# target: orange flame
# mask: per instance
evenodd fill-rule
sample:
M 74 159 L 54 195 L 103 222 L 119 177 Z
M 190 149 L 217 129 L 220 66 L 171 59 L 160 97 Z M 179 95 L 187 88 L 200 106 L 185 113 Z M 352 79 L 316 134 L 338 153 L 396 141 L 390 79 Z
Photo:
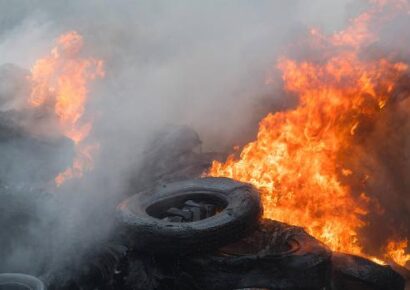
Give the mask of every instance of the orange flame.
M 399 241 L 389 241 L 389 242 L 386 248 L 387 253 L 386 256 L 391 259 L 396 263 L 400 265 L 406 265 L 407 262 L 410 261 L 410 255 L 405 252 L 408 245 L 408 241 L 406 238 L 405 240 Z
M 390 62 L 386 59 L 370 60 L 361 60 L 357 54 L 361 46 L 377 39 L 369 28 L 369 24 L 382 9 L 385 1 L 378 1 L 371 10 L 365 12 L 351 22 L 350 27 L 329 37 L 324 36 L 316 29 L 310 30 L 310 35 L 327 50 L 325 61 L 317 63 L 312 61 L 297 61 L 287 58 L 281 58 L 277 64 L 282 73 L 285 89 L 299 97 L 299 103 L 296 108 L 283 112 L 270 113 L 260 122 L 257 139 L 244 147 L 238 159 L 232 155 L 223 163 L 214 161 L 208 173 L 212 176 L 224 176 L 251 183 L 261 191 L 265 217 L 304 227 L 311 234 L 329 246 L 332 250 L 364 255 L 363 246 L 358 237 L 359 230 L 365 226 L 364 218 L 369 210 L 369 196 L 364 193 L 355 196 L 350 187 L 342 183 L 341 179 L 352 174 L 354 168 L 345 168 L 342 161 L 344 156 L 348 156 L 362 123 L 369 118 L 375 118 L 386 106 L 396 86 L 397 81 L 409 70 L 407 64 Z M 405 243 L 396 247 L 392 243 L 389 249 L 391 257 L 401 265 L 409 257 L 404 253 Z M 382 262 L 383 257 L 373 257 L 372 260 Z
M 81 177 L 84 171 L 92 167 L 92 155 L 97 150 L 98 145 L 84 143 L 92 128 L 92 122 L 84 122 L 82 118 L 84 114 L 88 91 L 88 81 L 93 80 L 98 77 L 100 78 L 104 76 L 103 63 L 101 60 L 90 58 L 85 59 L 80 57 L 80 53 L 83 46 L 83 37 L 74 30 L 60 36 L 57 41 L 56 45 L 48 56 L 38 60 L 32 68 L 32 90 L 29 100 L 29 104 L 36 107 L 44 105 L 53 106 L 55 115 L 57 116 L 60 128 L 64 135 L 72 140 L 76 146 L 76 156 L 72 166 L 58 175 L 55 179 L 57 186 L 61 185 L 64 181 L 73 177 Z

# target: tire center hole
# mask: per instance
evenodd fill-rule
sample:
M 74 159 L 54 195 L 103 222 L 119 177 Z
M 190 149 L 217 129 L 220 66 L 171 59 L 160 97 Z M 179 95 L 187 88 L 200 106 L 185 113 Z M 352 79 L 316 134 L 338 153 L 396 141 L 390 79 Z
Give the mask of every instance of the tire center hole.
M 188 192 L 184 193 L 175 193 L 175 196 L 169 197 L 155 202 L 146 208 L 147 215 L 169 222 L 193 222 L 208 218 L 217 214 L 227 207 L 227 202 L 216 194 L 215 193 L 199 192 Z

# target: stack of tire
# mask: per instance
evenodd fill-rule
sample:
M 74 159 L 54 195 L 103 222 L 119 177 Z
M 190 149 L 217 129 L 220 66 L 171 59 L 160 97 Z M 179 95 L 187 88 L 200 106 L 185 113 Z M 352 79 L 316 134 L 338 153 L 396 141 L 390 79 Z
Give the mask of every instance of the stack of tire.
M 305 232 L 303 228 L 288 225 L 277 221 L 262 219 L 262 208 L 258 192 L 251 185 L 224 178 L 201 178 L 161 184 L 152 189 L 133 195 L 118 205 L 117 212 L 120 231 L 114 244 L 119 246 L 102 247 L 96 257 L 87 258 L 88 263 L 79 267 L 79 272 L 76 278 L 68 284 L 55 279 L 46 280 L 49 289 L 160 290 L 213 290 L 258 289 L 365 290 L 404 290 L 404 278 L 388 266 L 381 266 L 360 257 L 339 253 L 333 253 L 323 244 Z M 0 279 L 0 290 L 45 290 L 43 283 L 34 277 L 18 274 L 1 274 Z M 205 208 L 213 208 L 204 214 L 193 215 Z M 177 222 L 168 215 L 181 215 Z
M 198 178 L 159 185 L 152 189 L 133 195 L 118 206 L 118 217 L 123 230 L 123 239 L 128 247 L 131 263 L 128 281 L 129 289 L 195 289 L 218 290 L 251 288 L 266 289 L 393 289 L 404 289 L 404 279 L 388 266 L 381 266 L 361 258 L 337 253 L 333 254 L 326 246 L 308 234 L 301 228 L 270 220 L 261 219 L 262 208 L 258 193 L 253 186 L 225 178 Z M 200 220 L 179 222 L 174 222 L 164 217 L 171 207 L 180 207 L 189 200 L 201 200 L 222 205 L 215 215 Z

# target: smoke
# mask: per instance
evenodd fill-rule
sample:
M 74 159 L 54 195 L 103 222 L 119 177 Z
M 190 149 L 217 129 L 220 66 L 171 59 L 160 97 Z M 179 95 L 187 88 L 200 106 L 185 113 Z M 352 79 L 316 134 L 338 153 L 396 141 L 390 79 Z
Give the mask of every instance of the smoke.
M 44 177 L 44 185 L 28 190 L 26 186 L 33 179 L 24 175 L 24 187 L 15 194 L 2 194 L 11 208 L 35 208 L 34 217 L 19 220 L 28 229 L 19 235 L 0 234 L 0 245 L 9 244 L 7 250 L 0 251 L 0 271 L 24 271 L 39 275 L 44 274 L 44 264 L 50 263 L 57 268 L 67 265 L 66 257 L 76 255 L 91 248 L 101 240 L 109 238 L 113 228 L 113 211 L 117 202 L 131 190 L 127 181 L 133 169 L 138 167 L 143 157 L 143 150 L 155 131 L 168 124 L 185 124 L 195 129 L 203 141 L 205 150 L 226 150 L 234 145 L 243 144 L 254 138 L 258 120 L 269 111 L 292 105 L 291 101 L 284 99 L 280 86 L 265 85 L 266 73 L 273 68 L 279 55 L 286 53 L 287 45 L 306 32 L 312 25 L 330 32 L 343 26 L 347 17 L 354 15 L 365 6 L 364 2 L 343 0 L 281 1 L 130 1 L 112 2 L 95 0 L 58 2 L 50 0 L 22 1 L 12 3 L 0 0 L 0 64 L 11 63 L 17 66 L 14 71 L 29 69 L 37 59 L 49 51 L 58 35 L 72 29 L 83 35 L 85 42 L 83 54 L 104 60 L 106 77 L 91 84 L 87 114 L 94 119 L 94 127 L 90 137 L 99 143 L 101 149 L 95 161 L 94 170 L 81 179 L 71 180 L 58 190 L 50 189 Z M 19 107 L 15 100 L 25 94 L 22 78 L 4 69 L 0 73 L 0 108 L 2 112 Z M 17 211 L 2 213 L 0 225 L 5 227 L 21 214 Z M 43 168 L 38 163 L 29 162 L 25 170 L 34 171 Z M 20 169 L 16 166 L 8 174 L 20 177 Z M 65 161 L 57 158 L 55 167 L 60 168 Z M 19 179 L 11 179 L 14 187 L 19 186 Z M 35 264 L 27 266 L 29 260 L 36 260 Z M 390 44 L 402 47 L 397 40 Z M 67 150 L 66 156 L 71 156 L 72 150 Z

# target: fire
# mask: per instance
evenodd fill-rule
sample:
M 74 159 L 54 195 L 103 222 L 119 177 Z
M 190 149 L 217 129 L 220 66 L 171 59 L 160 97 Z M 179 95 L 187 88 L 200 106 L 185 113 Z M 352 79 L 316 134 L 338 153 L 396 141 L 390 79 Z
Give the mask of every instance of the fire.
M 369 25 L 385 7 L 387 1 L 374 1 L 374 6 L 351 21 L 351 25 L 347 29 L 330 36 L 323 35 L 316 29 L 311 29 L 310 34 L 317 48 L 324 52 L 322 61 L 299 61 L 286 57 L 279 59 L 278 66 L 287 92 L 299 96 L 298 107 L 282 112 L 271 113 L 261 120 L 256 140 L 244 146 L 238 158 L 232 155 L 223 163 L 214 161 L 208 173 L 212 176 L 224 176 L 251 183 L 261 191 L 265 217 L 304 227 L 311 234 L 329 246 L 332 250 L 346 252 L 366 256 L 364 247 L 359 238 L 359 231 L 366 225 L 364 217 L 369 213 L 371 199 L 366 192 L 355 193 L 343 180 L 354 173 L 354 168 L 346 168 L 343 161 L 350 153 L 357 140 L 357 135 L 362 134 L 369 122 L 378 118 L 381 112 L 386 109 L 399 80 L 408 72 L 408 65 L 400 62 L 392 62 L 387 59 L 364 60 L 359 57 L 359 51 L 364 45 L 377 40 L 377 36 L 370 30 Z M 389 257 L 403 266 L 410 256 L 404 253 L 407 244 L 391 242 L 386 250 Z M 402 1 L 394 1 L 394 7 L 401 7 Z M 385 256 L 372 259 L 381 262 Z
M 56 185 L 61 185 L 64 181 L 73 177 L 78 177 L 82 176 L 84 171 L 92 167 L 92 156 L 98 148 L 98 144 L 88 144 L 84 142 L 92 128 L 92 122 L 82 120 L 84 114 L 88 96 L 88 82 L 97 78 L 101 78 L 104 76 L 103 63 L 101 60 L 90 58 L 82 58 L 80 55 L 83 44 L 83 37 L 74 30 L 60 36 L 57 40 L 56 45 L 48 56 L 38 60 L 33 67 L 31 71 L 32 88 L 30 97 L 28 101 L 30 105 L 35 107 L 44 106 L 51 106 L 58 120 L 59 126 L 62 133 L 73 141 L 76 147 L 76 156 L 72 166 L 58 175 L 55 179 Z
M 386 256 L 391 259 L 395 262 L 400 265 L 405 265 L 409 260 L 410 262 L 410 254 L 406 254 L 406 249 L 408 245 L 408 239 L 397 242 L 395 241 L 390 241 L 387 246 L 386 248 L 387 252 Z

